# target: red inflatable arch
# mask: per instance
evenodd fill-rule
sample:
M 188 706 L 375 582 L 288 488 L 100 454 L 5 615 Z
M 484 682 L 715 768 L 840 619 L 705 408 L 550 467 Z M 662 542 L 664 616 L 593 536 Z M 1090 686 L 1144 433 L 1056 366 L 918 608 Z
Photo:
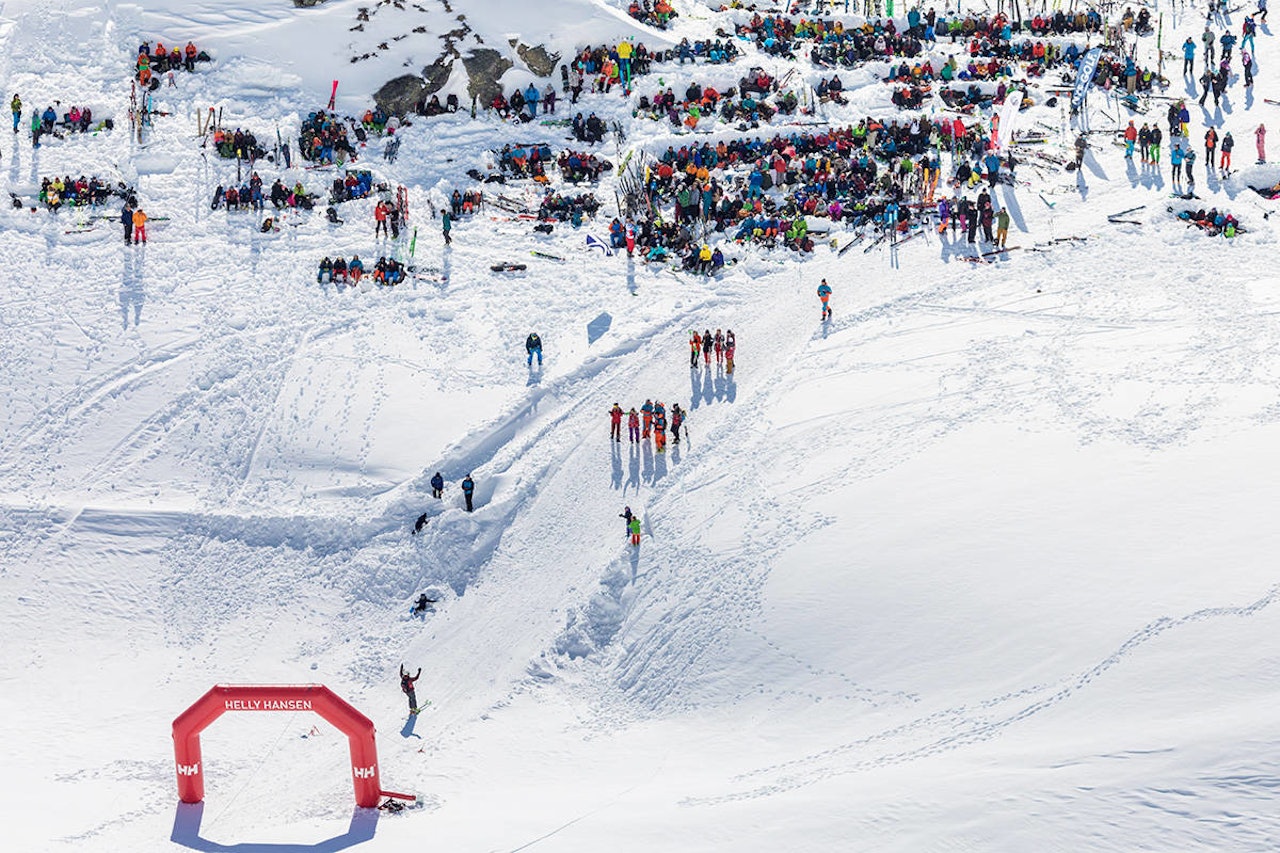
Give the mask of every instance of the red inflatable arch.
M 322 684 L 286 686 L 250 686 L 216 685 L 173 721 L 173 734 L 179 799 L 187 804 L 203 801 L 204 789 L 200 733 L 224 713 L 230 711 L 313 711 L 345 734 L 349 740 L 351 767 L 357 806 L 378 807 L 381 794 L 374 725 L 368 718 Z

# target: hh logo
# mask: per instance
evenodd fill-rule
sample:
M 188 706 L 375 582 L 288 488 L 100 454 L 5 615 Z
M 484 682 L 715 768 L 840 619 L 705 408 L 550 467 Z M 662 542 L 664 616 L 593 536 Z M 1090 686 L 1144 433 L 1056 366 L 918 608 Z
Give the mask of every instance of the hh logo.
M 188 765 L 177 765 L 177 771 L 179 775 L 186 776 L 193 776 L 198 774 L 199 770 L 199 763 Z
M 354 767 L 353 772 L 356 778 L 363 779 L 369 779 L 373 778 L 375 771 L 375 766 L 369 766 L 367 767 Z

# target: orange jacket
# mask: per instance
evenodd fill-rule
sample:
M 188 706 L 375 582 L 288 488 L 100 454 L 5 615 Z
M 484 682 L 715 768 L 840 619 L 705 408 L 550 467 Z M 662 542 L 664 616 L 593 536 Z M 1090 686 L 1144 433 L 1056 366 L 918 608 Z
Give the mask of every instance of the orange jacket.
M 132 222 L 135 227 L 140 227 L 144 226 L 148 218 L 146 214 L 140 208 L 134 211 L 132 218 Z

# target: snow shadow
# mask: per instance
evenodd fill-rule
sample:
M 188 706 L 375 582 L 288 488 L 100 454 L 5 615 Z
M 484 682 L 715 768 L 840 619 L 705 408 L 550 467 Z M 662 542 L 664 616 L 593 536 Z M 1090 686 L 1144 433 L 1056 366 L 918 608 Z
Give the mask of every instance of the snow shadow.
M 1021 232 L 1028 232 L 1028 227 L 1023 212 L 1016 196 L 1015 187 L 1008 185 L 1001 185 L 1001 197 L 1003 209 L 1008 210 L 1013 228 Z
M 377 809 L 354 807 L 351 822 L 347 833 L 312 844 L 266 843 L 245 842 L 233 844 L 223 844 L 200 837 L 200 831 L 204 808 L 204 802 L 191 804 L 179 802 L 177 806 L 171 839 L 173 843 L 196 850 L 226 853 L 329 853 L 350 848 L 373 839 L 380 813 Z
M 145 254 L 126 245 L 123 260 L 123 267 L 120 290 L 118 296 L 123 327 L 128 330 L 131 313 L 135 329 L 139 326 L 143 305 L 145 301 Z
M 629 454 L 628 477 L 622 489 L 624 495 L 630 490 L 638 492 L 641 484 L 640 469 L 640 448 L 638 443 L 630 443 Z
M 414 731 L 418 717 L 418 715 L 410 713 L 407 717 L 406 721 L 400 733 L 403 738 L 416 738 L 421 739 L 421 736 Z

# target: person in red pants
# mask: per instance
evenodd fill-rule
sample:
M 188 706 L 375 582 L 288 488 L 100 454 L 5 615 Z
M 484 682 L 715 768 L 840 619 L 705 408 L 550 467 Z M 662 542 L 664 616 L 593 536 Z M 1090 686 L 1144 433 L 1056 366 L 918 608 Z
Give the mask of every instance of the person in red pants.
M 146 223 L 148 218 L 143 209 L 139 208 L 133 212 L 132 218 L 134 229 L 134 244 L 141 243 L 145 244 L 147 242 L 146 231 Z

